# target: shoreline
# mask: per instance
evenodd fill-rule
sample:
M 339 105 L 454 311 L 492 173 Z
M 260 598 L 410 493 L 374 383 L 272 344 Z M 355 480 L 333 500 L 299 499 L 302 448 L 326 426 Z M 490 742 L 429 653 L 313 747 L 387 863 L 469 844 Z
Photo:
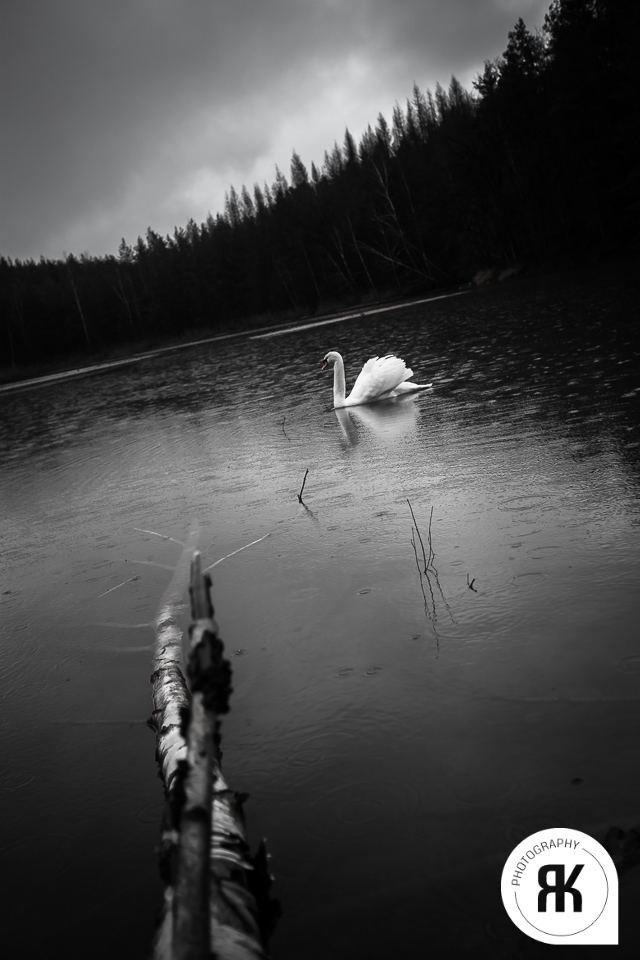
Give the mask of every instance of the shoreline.
M 615 273 L 626 264 L 637 264 L 638 252 L 635 248 L 591 263 L 530 264 L 501 277 L 495 276 L 481 280 L 476 273 L 476 280 L 450 287 L 443 292 L 405 299 L 382 299 L 321 314 L 315 318 L 301 317 L 256 326 L 248 325 L 239 330 L 204 337 L 194 334 L 194 338 L 127 353 L 124 345 L 109 358 L 78 364 L 65 367 L 63 361 L 50 367 L 50 371 L 28 375 L 28 369 L 22 378 L 0 382 L 0 396 L 45 386 L 71 379 L 86 377 L 153 358 L 166 353 L 224 340 L 244 338 L 253 339 L 269 338 L 311 328 L 340 322 L 466 294 L 519 285 L 529 280 L 547 277 L 550 281 L 563 276 L 567 278 L 597 268 L 605 271 L 613 269 Z M 10 368 L 5 368 L 5 374 L 9 374 Z M 41 369 L 40 365 L 34 365 L 36 370 Z
M 34 377 L 29 377 L 0 384 L 0 394 L 7 394 L 21 390 L 38 388 L 66 380 L 89 376 L 120 367 L 130 365 L 168 353 L 214 342 L 245 337 L 251 339 L 274 337 L 318 326 L 336 323 L 384 312 L 457 296 L 470 292 L 473 288 L 469 287 L 464 289 L 429 297 L 402 301 L 375 307 L 359 308 L 350 312 L 340 313 L 328 317 L 324 315 L 315 320 L 304 322 L 304 318 L 260 327 L 251 327 L 237 332 L 220 334 L 159 347 L 126 356 L 84 365 Z

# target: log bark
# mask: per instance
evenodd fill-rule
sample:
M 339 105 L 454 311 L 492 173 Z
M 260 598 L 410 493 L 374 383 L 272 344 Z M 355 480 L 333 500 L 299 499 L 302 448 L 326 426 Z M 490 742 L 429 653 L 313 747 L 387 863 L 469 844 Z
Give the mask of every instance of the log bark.
M 228 710 L 232 675 L 215 622 L 209 592 L 212 579 L 201 571 L 200 556 L 196 551 L 191 564 L 191 601 L 193 622 L 189 632 L 191 641 L 187 670 L 189 687 L 182 671 L 182 637 L 171 602 L 162 609 L 157 621 L 157 645 L 152 678 L 154 709 L 150 722 L 157 734 L 157 757 L 167 800 L 159 850 L 160 868 L 166 884 L 162 915 L 154 943 L 153 960 L 209 960 L 211 956 L 224 960 L 266 960 L 266 940 L 280 908 L 269 897 L 270 878 L 264 844 L 252 858 L 245 836 L 242 804 L 245 797 L 230 790 L 221 772 L 219 758 L 220 716 Z

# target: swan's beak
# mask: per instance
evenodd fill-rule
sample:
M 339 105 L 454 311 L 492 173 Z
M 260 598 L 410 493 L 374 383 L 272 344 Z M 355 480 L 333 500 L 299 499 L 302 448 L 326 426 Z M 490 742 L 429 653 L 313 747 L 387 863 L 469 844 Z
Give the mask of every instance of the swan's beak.
M 328 361 L 324 359 L 323 364 L 321 369 L 324 370 L 328 365 Z

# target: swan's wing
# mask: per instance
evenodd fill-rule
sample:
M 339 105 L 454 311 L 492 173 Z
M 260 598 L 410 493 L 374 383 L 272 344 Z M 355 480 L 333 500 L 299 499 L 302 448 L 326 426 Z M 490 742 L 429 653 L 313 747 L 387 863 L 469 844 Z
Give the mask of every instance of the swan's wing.
M 366 362 L 356 380 L 348 399 L 352 402 L 364 403 L 383 398 L 391 393 L 401 383 L 413 375 L 411 370 L 407 368 L 404 361 L 392 355 L 383 358 L 373 357 Z

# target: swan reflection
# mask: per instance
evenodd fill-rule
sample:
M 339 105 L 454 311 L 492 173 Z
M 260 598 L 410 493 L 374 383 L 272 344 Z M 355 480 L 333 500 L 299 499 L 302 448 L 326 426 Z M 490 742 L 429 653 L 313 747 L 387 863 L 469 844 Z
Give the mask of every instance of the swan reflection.
M 356 407 L 336 409 L 334 411 L 341 428 L 344 439 L 351 445 L 356 445 L 363 435 L 369 434 L 385 440 L 393 440 L 416 432 L 420 411 L 413 397 L 405 397 L 379 402 L 374 405 L 363 405 Z

